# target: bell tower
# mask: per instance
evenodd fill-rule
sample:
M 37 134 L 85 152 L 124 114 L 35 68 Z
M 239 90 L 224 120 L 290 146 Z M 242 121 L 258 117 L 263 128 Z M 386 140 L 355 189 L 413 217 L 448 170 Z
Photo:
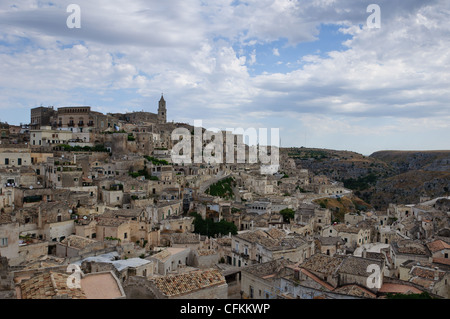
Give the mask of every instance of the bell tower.
M 158 122 L 162 124 L 166 123 L 166 117 L 167 113 L 166 106 L 166 102 L 164 99 L 163 95 L 161 95 L 161 99 L 159 100 L 158 113 Z

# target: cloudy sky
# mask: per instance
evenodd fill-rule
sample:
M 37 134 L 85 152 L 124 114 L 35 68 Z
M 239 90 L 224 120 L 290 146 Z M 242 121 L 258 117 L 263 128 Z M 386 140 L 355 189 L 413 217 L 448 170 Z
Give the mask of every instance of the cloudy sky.
M 162 92 L 167 102 L 169 121 L 192 123 L 201 119 L 205 128 L 280 128 L 281 146 L 302 146 L 355 151 L 367 155 L 378 150 L 394 149 L 417 150 L 450 149 L 450 0 L 251 0 L 174 0 L 160 1 L 72 0 L 68 1 L 2 0 L 0 4 L 0 120 L 13 124 L 29 123 L 31 107 L 87 105 L 100 112 L 155 111 Z M 77 4 L 80 10 L 79 20 L 81 28 L 69 28 L 67 22 L 73 11 L 66 11 L 70 4 Z M 367 9 L 370 4 L 377 4 L 380 9 L 380 28 L 371 27 L 371 14 Z

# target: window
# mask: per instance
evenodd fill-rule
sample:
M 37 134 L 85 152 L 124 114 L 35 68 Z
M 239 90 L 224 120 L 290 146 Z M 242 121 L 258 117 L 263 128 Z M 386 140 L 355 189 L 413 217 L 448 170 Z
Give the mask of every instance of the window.
M 5 158 L 5 165 L 9 165 L 9 158 Z
M 127 233 L 124 233 L 124 237 L 126 240 L 127 236 Z
M 0 247 L 7 247 L 8 245 L 8 238 L 1 238 L 0 241 Z

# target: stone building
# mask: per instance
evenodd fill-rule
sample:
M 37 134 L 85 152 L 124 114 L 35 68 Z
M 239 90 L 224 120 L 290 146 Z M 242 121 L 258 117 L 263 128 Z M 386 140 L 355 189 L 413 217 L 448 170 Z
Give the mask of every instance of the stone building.
M 146 258 L 146 259 L 154 262 L 155 266 L 155 273 L 162 275 L 167 275 L 167 274 L 176 272 L 183 269 L 187 266 L 191 264 L 192 256 L 190 248 L 180 248 L 168 247 L 158 253 Z
M 284 259 L 278 259 L 245 267 L 241 269 L 241 289 L 243 292 L 243 298 L 248 299 L 275 299 L 280 293 L 279 287 L 280 287 L 279 280 L 285 273 L 285 267 L 295 265 L 294 262 Z
M 31 110 L 30 129 L 33 130 L 39 129 L 43 126 L 47 126 L 51 125 L 51 117 L 55 115 L 55 111 L 53 106 L 47 107 L 39 106 L 41 107 L 32 108 Z

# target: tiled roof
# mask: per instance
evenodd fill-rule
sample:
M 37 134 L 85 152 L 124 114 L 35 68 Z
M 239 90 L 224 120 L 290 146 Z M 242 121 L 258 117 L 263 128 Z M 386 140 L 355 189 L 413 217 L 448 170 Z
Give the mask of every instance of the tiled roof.
M 171 252 L 167 249 L 164 250 L 156 254 L 151 256 L 153 258 L 155 258 L 161 261 L 163 261 L 167 259 L 167 258 L 171 256 Z
M 286 237 L 286 232 L 283 231 L 279 229 L 276 228 L 272 228 L 265 232 L 269 235 L 269 236 L 275 239 L 277 239 Z
M 338 256 L 334 256 L 334 257 L 322 254 L 315 254 L 299 266 L 310 271 L 325 274 L 333 274 L 341 263 L 342 263 L 343 257 Z
M 428 256 L 429 252 L 426 246 L 418 242 L 417 242 L 410 240 L 399 240 L 401 241 L 393 242 L 392 244 L 393 248 L 399 253 L 404 254 L 423 255 Z
M 449 265 L 450 267 L 450 259 L 446 258 L 433 258 L 433 262 L 435 263 Z
M 400 293 L 404 294 L 409 293 L 413 293 L 417 294 L 418 293 L 422 293 L 422 291 L 412 286 L 404 284 L 388 283 L 383 283 L 379 291 L 381 293 Z
M 83 249 L 92 244 L 98 243 L 98 241 L 91 239 L 75 235 L 71 235 L 61 241 L 61 244 L 66 245 L 73 248 L 79 249 Z
M 128 222 L 128 221 L 123 219 L 105 218 L 100 218 L 97 224 L 98 226 L 117 227 L 123 224 L 129 223 Z
M 433 280 L 435 279 L 435 274 L 437 274 L 439 279 L 437 280 L 440 280 L 445 274 L 445 272 L 437 270 L 422 267 L 416 266 L 415 266 L 411 269 L 410 273 L 412 276 L 416 276 L 424 279 Z
M 286 259 L 276 259 L 278 260 L 273 260 L 268 262 L 255 264 L 253 265 L 242 268 L 242 271 L 263 278 L 277 273 L 282 269 L 287 266 L 291 266 L 295 265 L 295 263 Z
M 450 249 L 450 245 L 445 242 L 441 240 L 435 240 L 435 241 L 428 243 L 427 246 L 431 252 L 434 252 L 439 251 L 445 249 Z
M 314 281 L 318 283 L 322 286 L 331 291 L 335 288 L 329 284 L 318 277 L 306 269 L 302 268 L 299 270 L 304 274 L 306 275 Z
M 165 296 L 172 297 L 187 294 L 205 288 L 226 284 L 225 278 L 220 272 L 219 270 L 212 269 L 206 270 L 194 271 L 187 273 L 176 275 L 171 275 L 155 278 L 151 280 L 159 291 Z
M 368 290 L 360 286 L 356 285 L 347 285 L 338 288 L 334 290 L 334 292 L 339 293 L 341 293 L 352 296 L 366 298 L 376 298 L 376 294 L 375 294 Z
M 20 284 L 21 299 L 51 299 L 58 296 L 66 295 L 70 299 L 86 299 L 84 292 L 79 288 L 68 288 L 67 281 L 69 274 L 53 272 L 48 272 L 36 276 L 21 283 Z
M 343 261 L 341 267 L 339 268 L 339 272 L 342 273 L 355 275 L 362 276 L 367 276 L 370 274 L 367 270 L 369 265 L 375 264 L 381 267 L 382 263 L 380 260 L 377 260 L 365 258 L 351 256 L 347 256 Z

